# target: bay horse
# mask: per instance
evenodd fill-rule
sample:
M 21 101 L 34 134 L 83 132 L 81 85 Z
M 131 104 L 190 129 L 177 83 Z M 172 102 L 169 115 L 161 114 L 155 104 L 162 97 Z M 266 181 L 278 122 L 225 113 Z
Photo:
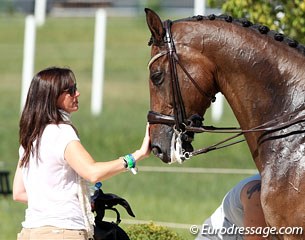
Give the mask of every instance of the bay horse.
M 163 22 L 155 12 L 146 8 L 146 21 L 151 34 L 149 44 L 151 48 L 151 58 L 149 65 L 150 110 L 148 114 L 148 120 L 151 124 L 150 131 L 152 152 L 163 161 L 169 163 L 176 161 L 181 162 L 199 153 L 208 151 L 194 151 L 191 143 L 195 133 L 218 130 L 212 127 L 205 127 L 202 121 L 206 110 L 215 99 L 215 93 L 222 92 L 231 107 L 240 127 L 236 134 L 244 136 L 262 179 L 261 199 L 266 222 L 270 226 L 279 229 L 283 227 L 305 227 L 305 73 L 305 47 L 294 40 L 259 24 L 255 24 L 245 19 L 237 19 L 224 15 L 197 16 L 173 21 L 168 20 Z M 301 234 L 280 234 L 273 236 L 273 239 L 305 239 L 305 231 Z

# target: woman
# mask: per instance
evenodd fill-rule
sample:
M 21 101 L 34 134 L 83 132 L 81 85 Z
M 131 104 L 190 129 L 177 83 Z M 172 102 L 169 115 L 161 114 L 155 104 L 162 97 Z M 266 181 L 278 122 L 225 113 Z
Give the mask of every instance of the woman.
M 42 70 L 34 76 L 29 89 L 24 109 L 21 116 L 19 135 L 20 146 L 19 153 L 19 162 L 15 174 L 13 186 L 13 200 L 28 204 L 22 231 L 18 235 L 18 239 L 87 239 L 92 238 L 94 217 L 91 211 L 88 190 L 86 181 L 93 183 L 107 179 L 128 169 L 134 171 L 136 162 L 149 156 L 150 150 L 149 126 L 146 127 L 146 133 L 141 148 L 133 153 L 109 162 L 96 162 L 81 144 L 76 130 L 70 120 L 70 113 L 78 111 L 78 98 L 80 94 L 77 89 L 75 76 L 70 69 L 53 67 Z

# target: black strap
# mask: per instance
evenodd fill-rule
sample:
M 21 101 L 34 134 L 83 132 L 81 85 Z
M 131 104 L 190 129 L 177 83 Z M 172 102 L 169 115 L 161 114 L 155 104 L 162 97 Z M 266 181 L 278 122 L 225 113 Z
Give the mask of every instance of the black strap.
M 186 116 L 184 104 L 181 93 L 179 83 L 176 66 L 177 57 L 175 48 L 171 34 L 171 30 L 170 30 L 172 21 L 169 20 L 165 21 L 164 25 L 166 32 L 165 38 L 164 40 L 167 45 L 169 62 L 171 74 L 172 97 L 176 126 L 176 130 L 181 130 L 183 123 L 185 126 L 186 122 Z

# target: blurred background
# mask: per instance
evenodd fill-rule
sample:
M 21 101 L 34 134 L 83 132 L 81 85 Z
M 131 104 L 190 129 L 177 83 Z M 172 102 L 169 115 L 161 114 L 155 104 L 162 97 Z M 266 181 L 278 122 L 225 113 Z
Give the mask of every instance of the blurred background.
M 79 132 L 82 143 L 97 161 L 105 161 L 114 159 L 133 151 L 140 146 L 144 133 L 149 102 L 148 75 L 147 64 L 150 59 L 150 48 L 147 44 L 151 34 L 147 28 L 143 7 L 149 7 L 156 11 L 163 20 L 184 18 L 195 15 L 195 1 L 185 0 L 48 0 L 45 7 L 46 11 L 43 21 L 35 25 L 31 42 L 26 44 L 26 31 L 28 20 L 35 16 L 35 0 L 0 0 L 0 170 L 3 174 L 3 181 L 8 177 L 8 183 L 11 191 L 14 173 L 18 159 L 18 140 L 19 120 L 22 104 L 22 81 L 42 69 L 51 66 L 69 66 L 75 73 L 80 94 L 80 110 L 71 117 Z M 135 177 L 129 173 L 123 174 L 103 183 L 103 191 L 114 193 L 128 200 L 136 215 L 134 220 L 121 210 L 123 220 L 120 226 L 124 228 L 131 224 L 152 222 L 169 227 L 187 239 L 195 239 L 189 230 L 191 225 L 200 225 L 218 206 L 226 192 L 240 180 L 254 173 L 255 167 L 245 142 L 235 146 L 195 157 L 181 165 L 166 165 L 153 156 L 139 164 L 139 172 Z M 104 81 L 101 89 L 102 97 L 99 113 L 92 114 L 92 93 L 93 69 L 95 56 L 94 44 L 96 32 L 95 28 L 98 9 L 103 9 L 106 14 L 105 30 L 103 34 L 105 38 L 104 62 L 99 66 L 104 69 L 102 76 Z M 0 239 L 16 240 L 16 234 L 20 231 L 26 206 L 12 201 L 12 195 L 4 191 L 0 195 Z M 201 1 L 200 5 L 204 2 L 204 14 L 218 14 L 225 12 L 237 17 L 253 18 L 253 13 L 258 13 L 255 7 L 257 3 L 266 4 L 265 1 L 238 1 L 247 6 L 238 8 L 234 0 L 229 1 Z M 238 126 L 229 106 L 223 100 L 221 115 L 215 119 L 210 109 L 205 116 L 205 124 L 220 126 Z M 200 148 L 212 144 L 227 137 L 222 134 L 200 134 L 195 137 L 194 148 Z M 283 19 L 289 14 L 285 9 L 287 3 L 279 1 L 268 1 L 268 5 L 274 12 L 265 12 L 265 19 L 275 18 L 274 11 Z M 301 41 L 302 28 L 297 28 L 301 23 L 295 23 L 294 32 L 287 32 Z M 285 28 L 281 28 L 280 20 L 274 21 L 276 30 L 286 33 Z M 301 0 L 294 7 L 302 10 Z M 303 11 L 296 18 L 300 21 Z M 258 22 L 265 23 L 262 19 L 256 18 Z M 273 6 L 269 6 L 271 2 L 278 2 Z M 29 59 L 25 59 L 26 54 L 30 55 Z M 230 8 L 231 4 L 235 4 L 235 8 Z M 231 9 L 241 9 L 235 12 Z M 110 213 L 108 219 L 113 217 Z

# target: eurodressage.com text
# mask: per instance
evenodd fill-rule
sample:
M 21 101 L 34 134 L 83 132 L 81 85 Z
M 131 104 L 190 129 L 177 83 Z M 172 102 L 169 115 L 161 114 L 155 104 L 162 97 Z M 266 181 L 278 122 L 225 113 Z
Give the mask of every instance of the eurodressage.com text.
M 201 230 L 201 233 L 203 236 L 208 235 L 238 235 L 236 234 L 243 235 L 259 235 L 265 237 L 267 237 L 271 235 L 299 235 L 303 234 L 303 228 L 301 227 L 282 227 L 277 229 L 276 227 L 238 227 L 234 225 L 230 227 L 227 228 L 223 227 L 218 229 L 214 229 L 209 226 L 210 225 L 204 224 Z

